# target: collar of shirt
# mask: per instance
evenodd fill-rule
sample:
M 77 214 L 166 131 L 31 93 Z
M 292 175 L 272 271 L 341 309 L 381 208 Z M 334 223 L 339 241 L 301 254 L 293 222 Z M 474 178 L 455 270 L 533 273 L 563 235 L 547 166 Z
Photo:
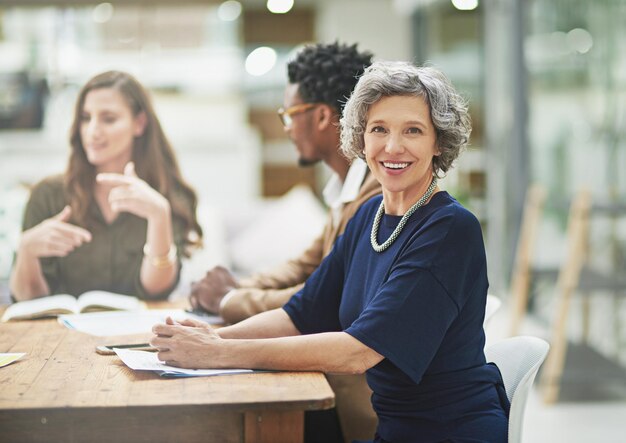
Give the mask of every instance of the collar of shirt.
M 324 201 L 331 210 L 334 224 L 338 222 L 344 204 L 354 201 L 358 195 L 368 170 L 367 165 L 363 160 L 357 158 L 352 163 L 346 176 L 345 182 L 342 183 L 338 175 L 334 172 L 322 193 Z

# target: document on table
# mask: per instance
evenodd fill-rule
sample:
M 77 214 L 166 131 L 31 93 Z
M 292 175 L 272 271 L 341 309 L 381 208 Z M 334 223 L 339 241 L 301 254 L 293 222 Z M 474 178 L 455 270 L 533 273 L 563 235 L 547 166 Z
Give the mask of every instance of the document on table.
M 167 365 L 159 360 L 156 353 L 152 352 L 129 350 L 116 348 L 114 350 L 121 360 L 129 367 L 134 370 L 148 370 L 158 372 L 161 376 L 180 377 L 210 376 L 231 374 L 250 373 L 254 370 L 246 369 L 185 369 Z
M 10 364 L 19 359 L 25 355 L 27 354 L 23 353 L 0 353 L 0 367 L 2 367 Z
M 182 320 L 188 318 L 199 319 L 194 314 L 188 313 L 180 309 L 174 309 L 170 310 L 147 310 L 130 312 L 124 311 L 113 311 L 78 314 L 62 315 L 58 317 L 58 322 L 71 329 L 97 336 L 109 336 L 122 335 L 151 332 L 153 326 L 157 323 L 164 323 L 167 316 L 171 316 L 175 320 Z M 222 319 L 218 317 L 204 319 L 212 323 L 218 323 Z

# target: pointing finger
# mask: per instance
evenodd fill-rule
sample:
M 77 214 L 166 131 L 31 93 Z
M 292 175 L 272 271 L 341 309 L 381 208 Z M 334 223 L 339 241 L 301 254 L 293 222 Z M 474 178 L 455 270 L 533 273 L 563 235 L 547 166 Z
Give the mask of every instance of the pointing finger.
M 136 177 L 125 175 L 113 173 L 98 173 L 95 180 L 99 183 L 114 185 L 128 185 L 132 184 L 136 182 Z
M 137 177 L 136 173 L 135 172 L 134 162 L 128 162 L 125 166 L 124 171 L 124 175 L 126 176 Z
M 80 242 L 90 242 L 92 237 L 90 232 L 83 228 L 67 223 L 59 223 L 57 226 L 57 232 L 65 236 L 71 237 Z
M 68 221 L 71 215 L 71 207 L 68 205 L 66 205 L 61 212 L 60 212 L 51 218 L 61 221 L 66 222 Z

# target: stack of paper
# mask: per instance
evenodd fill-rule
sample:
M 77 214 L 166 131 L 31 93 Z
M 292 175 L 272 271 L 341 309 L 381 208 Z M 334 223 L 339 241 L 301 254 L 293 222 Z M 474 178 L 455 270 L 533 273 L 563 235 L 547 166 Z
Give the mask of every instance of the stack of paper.
M 232 374 L 249 373 L 254 372 L 249 369 L 187 369 L 170 366 L 158 360 L 157 354 L 153 352 L 138 351 L 123 349 L 115 349 L 116 353 L 123 362 L 129 367 L 134 370 L 145 370 L 154 371 L 162 376 L 177 377 L 185 377 L 210 376 Z

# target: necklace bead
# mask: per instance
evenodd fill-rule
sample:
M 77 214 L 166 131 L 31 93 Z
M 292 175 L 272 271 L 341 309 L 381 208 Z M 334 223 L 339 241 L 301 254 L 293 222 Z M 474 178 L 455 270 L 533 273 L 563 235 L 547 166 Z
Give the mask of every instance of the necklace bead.
M 403 228 L 412 214 L 428 200 L 432 195 L 437 185 L 437 179 L 433 176 L 432 182 L 424 194 L 404 215 L 388 239 L 383 243 L 379 245 L 377 241 L 378 231 L 384 210 L 384 200 L 381 202 L 373 222 L 370 239 L 373 249 L 377 252 L 381 252 L 387 249 L 397 238 L 400 234 Z

